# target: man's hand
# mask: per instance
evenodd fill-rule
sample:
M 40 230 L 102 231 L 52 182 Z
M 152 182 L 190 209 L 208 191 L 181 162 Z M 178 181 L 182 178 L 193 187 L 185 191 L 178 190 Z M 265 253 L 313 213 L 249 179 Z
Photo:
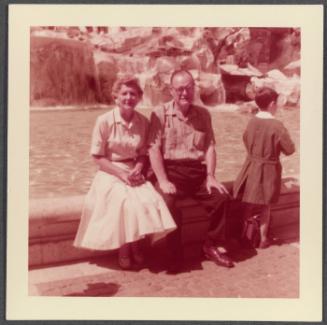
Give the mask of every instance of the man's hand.
M 177 190 L 174 184 L 167 180 L 164 180 L 159 182 L 159 186 L 161 190 L 164 194 L 176 194 Z
M 218 191 L 222 194 L 229 194 L 229 193 L 225 186 L 217 181 L 214 176 L 210 175 L 208 175 L 206 181 L 206 187 L 209 194 L 211 194 L 211 189 L 214 188 L 218 189 Z

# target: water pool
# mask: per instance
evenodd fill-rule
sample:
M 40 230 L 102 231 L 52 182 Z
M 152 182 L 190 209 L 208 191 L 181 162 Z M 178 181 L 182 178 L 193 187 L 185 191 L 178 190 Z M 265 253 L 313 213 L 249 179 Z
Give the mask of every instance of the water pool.
M 72 195 L 85 194 L 89 187 L 96 169 L 89 155 L 90 137 L 96 117 L 106 111 L 102 109 L 57 111 L 53 110 L 35 111 L 30 111 L 30 198 L 55 197 L 61 197 Z M 251 115 L 235 112 L 218 111 L 211 113 L 217 145 L 217 166 L 216 175 L 219 180 L 223 181 L 234 180 L 245 158 L 245 151 L 242 141 L 242 134 Z M 283 175 L 299 175 L 300 110 L 296 109 L 291 110 L 280 110 L 276 117 L 281 119 L 289 130 L 296 145 L 297 152 L 289 157 L 282 156 Z M 141 109 L 146 116 L 150 116 L 150 109 Z

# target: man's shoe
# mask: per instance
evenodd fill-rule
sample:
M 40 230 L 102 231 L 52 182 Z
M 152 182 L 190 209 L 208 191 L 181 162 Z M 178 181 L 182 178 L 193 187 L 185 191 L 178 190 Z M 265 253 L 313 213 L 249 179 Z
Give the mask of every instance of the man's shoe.
M 234 264 L 232 260 L 225 255 L 222 254 L 218 252 L 218 250 L 212 246 L 203 246 L 203 250 L 206 257 L 207 258 L 210 260 L 211 260 L 217 264 L 217 265 L 229 268 L 234 267 Z

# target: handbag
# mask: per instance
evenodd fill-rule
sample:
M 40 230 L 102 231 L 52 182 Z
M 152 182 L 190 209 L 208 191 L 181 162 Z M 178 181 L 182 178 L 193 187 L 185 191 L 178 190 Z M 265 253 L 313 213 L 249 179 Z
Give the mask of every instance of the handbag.
M 241 237 L 244 242 L 251 248 L 255 248 L 259 247 L 260 241 L 261 240 L 260 235 L 260 220 L 258 215 L 254 216 L 251 216 L 251 217 L 244 220 L 242 232 Z

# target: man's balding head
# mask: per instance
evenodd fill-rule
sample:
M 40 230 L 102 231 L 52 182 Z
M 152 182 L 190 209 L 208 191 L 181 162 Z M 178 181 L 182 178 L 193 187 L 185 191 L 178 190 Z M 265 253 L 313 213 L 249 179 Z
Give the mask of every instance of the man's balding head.
M 194 84 L 194 80 L 192 75 L 189 71 L 185 70 L 175 70 L 172 74 L 170 80 L 170 85 L 172 86 L 175 79 L 179 80 L 182 79 L 186 79 L 190 81 Z

